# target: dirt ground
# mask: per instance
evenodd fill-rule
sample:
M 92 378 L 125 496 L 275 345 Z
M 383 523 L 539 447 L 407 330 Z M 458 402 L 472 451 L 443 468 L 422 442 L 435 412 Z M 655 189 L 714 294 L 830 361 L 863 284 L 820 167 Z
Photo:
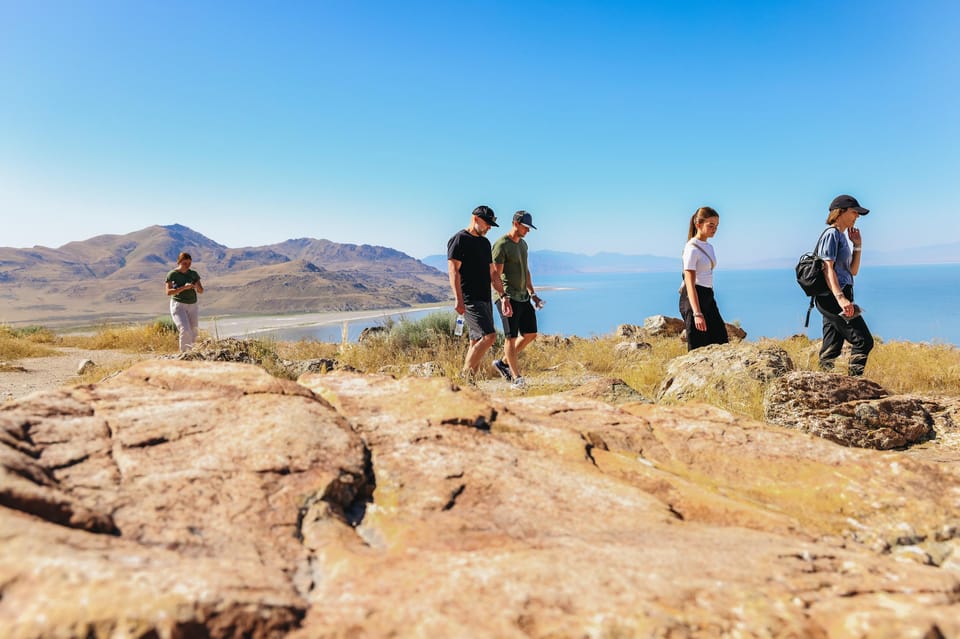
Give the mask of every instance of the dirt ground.
M 141 357 L 134 354 L 107 350 L 87 350 L 75 348 L 59 348 L 61 354 L 47 357 L 28 358 L 7 362 L 9 370 L 0 370 L 0 402 L 18 399 L 37 391 L 54 389 L 64 385 L 80 383 L 80 379 L 77 374 L 79 364 L 84 360 L 88 359 L 100 366 L 128 360 L 135 360 Z

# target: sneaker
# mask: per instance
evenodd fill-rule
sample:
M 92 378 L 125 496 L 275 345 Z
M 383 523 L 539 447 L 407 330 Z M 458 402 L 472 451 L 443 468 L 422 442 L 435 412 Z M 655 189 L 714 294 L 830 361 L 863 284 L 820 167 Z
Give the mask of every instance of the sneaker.
M 528 387 L 523 377 L 522 376 L 516 378 L 511 385 L 511 388 L 517 390 L 524 390 Z
M 493 361 L 493 365 L 497 370 L 504 378 L 505 380 L 510 381 L 513 379 L 509 366 L 500 359 L 496 359 Z

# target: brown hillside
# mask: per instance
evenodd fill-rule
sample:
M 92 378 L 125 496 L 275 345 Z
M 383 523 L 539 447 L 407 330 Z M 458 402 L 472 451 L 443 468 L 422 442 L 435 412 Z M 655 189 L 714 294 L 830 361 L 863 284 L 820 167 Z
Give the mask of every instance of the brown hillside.
M 220 314 L 306 312 L 387 308 L 447 300 L 446 275 L 399 251 L 384 247 L 342 244 L 307 237 L 270 246 L 228 248 L 184 226 L 177 224 L 168 226 L 153 226 L 124 235 L 103 235 L 57 248 L 37 247 L 30 249 L 0 248 L 0 280 L 3 284 L 0 323 L 87 324 L 113 320 L 151 318 L 168 312 L 162 283 L 180 251 L 189 251 L 194 258 L 193 267 L 201 276 L 207 290 L 201 299 L 204 312 Z

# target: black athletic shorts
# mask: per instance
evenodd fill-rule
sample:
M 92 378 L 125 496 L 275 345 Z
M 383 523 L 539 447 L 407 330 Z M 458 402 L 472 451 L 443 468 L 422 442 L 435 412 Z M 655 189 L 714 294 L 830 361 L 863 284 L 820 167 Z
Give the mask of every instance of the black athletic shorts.
M 477 302 L 475 303 L 465 303 L 465 323 L 468 328 L 468 334 L 470 339 L 476 341 L 489 334 L 495 333 L 492 306 L 492 302 Z
M 501 304 L 496 304 L 500 314 L 504 332 L 507 337 L 513 338 L 522 335 L 536 334 L 538 330 L 536 314 L 532 302 L 528 300 L 524 302 L 519 302 L 511 299 L 511 305 L 513 313 L 511 317 L 504 317 Z

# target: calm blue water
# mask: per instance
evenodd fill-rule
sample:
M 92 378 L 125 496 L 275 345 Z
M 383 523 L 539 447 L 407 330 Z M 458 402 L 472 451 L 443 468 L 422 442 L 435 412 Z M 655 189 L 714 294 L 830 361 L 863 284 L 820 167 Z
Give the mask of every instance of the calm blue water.
M 679 318 L 677 289 L 680 283 L 679 273 L 583 274 L 538 278 L 534 272 L 534 280 L 548 304 L 538 315 L 540 333 L 589 337 L 609 334 L 621 323 L 642 324 L 646 317 L 661 314 Z M 855 297 L 873 334 L 887 341 L 901 340 L 960 344 L 960 296 L 954 283 L 960 280 L 960 264 L 930 266 L 864 267 L 856 280 Z M 738 321 L 751 340 L 762 337 L 783 338 L 804 332 L 814 339 L 821 335 L 821 316 L 814 308 L 808 330 L 802 327 L 808 301 L 796 283 L 792 269 L 758 270 L 720 270 L 714 276 L 719 307 L 726 321 Z M 277 331 L 274 336 L 282 341 L 310 338 L 322 341 L 340 342 L 341 325 Z M 364 327 L 383 323 L 384 319 L 350 323 L 349 337 L 352 341 Z M 404 318 L 414 320 L 434 311 L 418 311 L 403 314 Z

